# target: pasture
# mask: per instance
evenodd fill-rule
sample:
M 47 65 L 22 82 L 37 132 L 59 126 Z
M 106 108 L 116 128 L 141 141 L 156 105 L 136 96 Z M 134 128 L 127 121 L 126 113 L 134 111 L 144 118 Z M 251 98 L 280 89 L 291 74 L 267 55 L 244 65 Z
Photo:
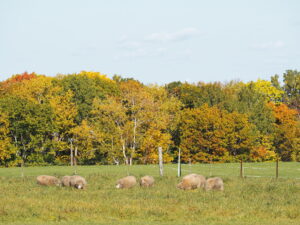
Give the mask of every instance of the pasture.
M 87 190 L 80 190 L 64 187 L 53 187 L 37 186 L 35 176 L 43 174 L 58 176 L 71 175 L 73 171 L 72 167 L 62 166 L 40 167 L 28 167 L 24 169 L 25 177 L 21 178 L 21 168 L 0 168 L 0 224 L 15 225 L 57 224 L 66 225 L 94 225 L 99 224 L 112 225 L 116 224 L 125 225 L 146 225 L 150 224 L 169 225 L 190 225 L 203 224 L 214 225 L 218 224 L 229 225 L 250 225 L 263 224 L 282 225 L 299 225 L 300 217 L 300 163 L 280 163 L 278 180 L 274 179 L 275 173 L 275 163 L 244 163 L 244 169 L 245 179 L 239 178 L 239 164 L 231 163 L 229 164 L 213 164 L 182 165 L 182 176 L 192 172 L 201 174 L 207 177 L 214 176 L 221 176 L 224 180 L 224 192 L 211 191 L 207 192 L 199 189 L 191 191 L 178 190 L 175 186 L 180 180 L 177 176 L 177 166 L 169 164 L 164 166 L 164 177 L 159 177 L 158 166 L 154 165 L 135 165 L 129 168 L 125 166 L 78 166 L 77 173 L 85 177 L 88 183 Z M 156 183 L 154 187 L 147 189 L 138 186 L 127 190 L 114 188 L 117 179 L 129 174 L 139 178 L 145 174 L 154 176 Z

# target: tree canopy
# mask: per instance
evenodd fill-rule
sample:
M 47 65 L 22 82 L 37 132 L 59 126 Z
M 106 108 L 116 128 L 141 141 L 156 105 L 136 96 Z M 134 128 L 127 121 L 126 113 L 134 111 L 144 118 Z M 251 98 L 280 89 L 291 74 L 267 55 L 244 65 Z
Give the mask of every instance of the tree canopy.
M 0 83 L 0 166 L 17 166 L 23 163 L 35 165 L 58 164 L 68 164 L 73 153 L 80 164 L 127 164 L 140 163 L 144 164 L 157 163 L 158 158 L 157 147 L 162 146 L 165 162 L 176 161 L 178 149 L 182 149 L 182 161 L 187 162 L 231 162 L 242 158 L 249 161 L 262 161 L 280 159 L 286 161 L 300 161 L 300 72 L 288 69 L 282 76 L 283 83 L 281 84 L 279 75 L 274 75 L 268 80 L 251 81 L 246 83 L 233 81 L 225 83 L 218 82 L 208 83 L 201 82 L 191 83 L 176 81 L 163 86 L 155 85 L 146 85 L 134 79 L 116 75 L 111 79 L 102 73 L 84 71 L 74 74 L 59 74 L 53 77 L 32 73 L 17 74 Z

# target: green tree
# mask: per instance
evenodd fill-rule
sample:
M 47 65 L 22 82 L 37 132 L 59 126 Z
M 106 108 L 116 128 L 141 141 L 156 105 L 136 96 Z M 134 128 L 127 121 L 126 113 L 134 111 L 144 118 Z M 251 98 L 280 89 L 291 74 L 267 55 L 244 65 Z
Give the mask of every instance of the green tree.
M 267 105 L 267 100 L 264 95 L 258 92 L 254 83 L 250 81 L 250 83 L 242 87 L 237 94 L 237 98 L 236 111 L 243 114 L 247 114 L 249 117 L 249 121 L 254 124 L 262 135 L 268 135 L 272 133 L 274 129 L 273 123 L 275 119 L 272 113 L 272 111 Z
M 47 152 L 52 150 L 48 148 L 45 148 L 46 144 L 52 136 L 54 129 L 52 121 L 54 116 L 50 106 L 46 104 L 38 104 L 15 96 L 11 96 L 6 98 L 0 99 L 0 105 L 3 110 L 7 114 L 9 121 L 9 128 L 10 132 L 9 136 L 17 149 L 18 149 L 18 154 L 21 158 L 23 162 L 33 163 L 36 161 L 44 161 L 43 155 L 47 155 Z
M 64 93 L 68 92 L 70 89 L 73 93 L 72 102 L 75 103 L 78 109 L 78 113 L 76 119 L 77 124 L 80 124 L 83 119 L 88 119 L 90 115 L 90 111 L 91 111 L 94 98 L 104 99 L 110 95 L 116 95 L 118 92 L 117 86 L 115 81 L 111 80 L 104 75 L 96 72 L 89 72 L 83 71 L 78 74 L 62 75 L 57 76 L 55 82 L 54 80 L 55 85 L 62 87 Z
M 283 88 L 286 94 L 286 100 L 285 102 L 291 107 L 297 110 L 298 112 L 298 117 L 300 114 L 300 72 L 299 72 L 296 70 L 287 70 L 283 75 L 283 79 L 284 83 Z

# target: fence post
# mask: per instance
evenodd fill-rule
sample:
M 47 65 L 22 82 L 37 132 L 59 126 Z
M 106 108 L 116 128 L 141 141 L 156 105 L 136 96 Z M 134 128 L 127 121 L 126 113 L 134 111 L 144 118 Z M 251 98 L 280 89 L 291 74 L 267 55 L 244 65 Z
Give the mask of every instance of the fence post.
M 243 178 L 243 161 L 241 158 L 240 163 L 240 177 Z
M 75 166 L 74 170 L 74 174 L 77 175 L 77 156 L 78 148 L 76 145 L 74 155 L 73 157 L 74 161 L 73 165 Z
M 162 151 L 162 147 L 158 147 L 159 159 L 159 164 L 160 176 L 163 176 L 163 158 Z
M 210 160 L 209 165 L 210 163 L 209 167 L 210 165 L 209 170 L 209 175 L 211 178 L 212 174 L 212 156 L 210 156 Z
M 181 177 L 181 150 L 179 147 L 178 156 L 178 175 L 176 176 Z
M 279 175 L 278 171 L 279 163 L 279 159 L 277 157 L 276 164 L 276 179 L 278 179 L 278 175 Z
M 69 139 L 70 143 L 70 164 L 72 167 L 74 162 L 73 155 L 73 142 L 72 144 L 73 140 L 72 138 Z

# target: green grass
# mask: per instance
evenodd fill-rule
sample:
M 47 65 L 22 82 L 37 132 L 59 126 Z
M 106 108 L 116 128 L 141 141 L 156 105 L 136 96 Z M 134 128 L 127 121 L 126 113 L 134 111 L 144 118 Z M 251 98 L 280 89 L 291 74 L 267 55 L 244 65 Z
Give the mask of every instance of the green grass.
M 79 174 L 85 176 L 88 182 L 88 188 L 84 190 L 78 190 L 70 188 L 37 186 L 35 179 L 37 175 L 46 174 L 60 176 L 72 174 L 74 170 L 70 167 L 31 167 L 25 168 L 25 178 L 20 178 L 21 168 L 0 168 L 0 224 L 23 225 L 58 224 L 65 225 L 69 224 L 76 225 L 86 224 L 91 225 L 101 224 L 140 225 L 156 224 L 165 225 L 178 225 L 185 224 L 189 225 L 204 224 L 213 225 L 217 224 L 244 225 L 269 224 L 276 225 L 287 224 L 300 225 L 300 163 L 280 163 L 279 170 L 280 179 L 275 180 L 275 163 L 249 163 L 244 164 L 245 179 L 239 179 L 239 164 L 199 164 L 190 166 L 182 165 L 183 175 L 193 172 L 208 176 L 219 176 L 223 178 L 225 183 L 225 192 L 206 192 L 202 190 L 184 191 L 174 188 L 180 179 L 176 177 L 176 165 L 165 165 L 163 178 L 158 176 L 158 167 L 153 165 L 145 166 L 133 166 L 129 168 L 125 166 L 81 166 L 76 169 Z M 156 185 L 149 189 L 144 189 L 137 186 L 131 189 L 125 190 L 115 189 L 115 183 L 118 178 L 125 176 L 129 173 L 138 177 L 147 174 L 155 177 Z

